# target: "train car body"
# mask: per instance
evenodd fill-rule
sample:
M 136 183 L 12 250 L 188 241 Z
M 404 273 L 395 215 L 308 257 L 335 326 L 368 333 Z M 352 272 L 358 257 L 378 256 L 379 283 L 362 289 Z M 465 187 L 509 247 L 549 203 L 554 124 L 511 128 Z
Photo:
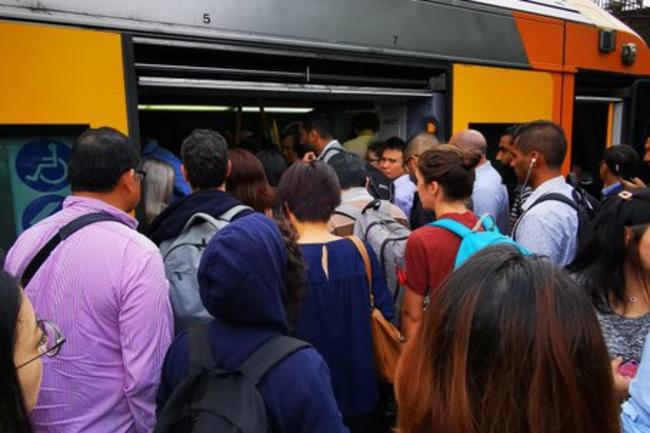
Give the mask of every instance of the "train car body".
M 626 142 L 640 149 L 648 132 L 650 57 L 648 47 L 632 30 L 588 0 L 351 0 L 232 0 L 179 2 L 175 0 L 138 1 L 28 0 L 0 0 L 0 96 L 0 185 L 1 221 L 16 229 L 2 235 L 0 246 L 5 247 L 23 230 L 54 210 L 68 191 L 60 179 L 65 169 L 65 148 L 82 128 L 110 125 L 137 137 L 155 137 L 166 147 L 176 150 L 189 125 L 220 127 L 219 122 L 241 122 L 242 111 L 275 116 L 274 121 L 290 121 L 296 113 L 316 107 L 330 111 L 340 132 L 355 112 L 372 109 L 382 120 L 382 134 L 405 137 L 434 123 L 442 140 L 461 128 L 474 127 L 487 134 L 493 152 L 495 137 L 507 126 L 544 117 L 562 125 L 572 145 L 564 169 L 577 165 L 593 172 L 605 146 Z

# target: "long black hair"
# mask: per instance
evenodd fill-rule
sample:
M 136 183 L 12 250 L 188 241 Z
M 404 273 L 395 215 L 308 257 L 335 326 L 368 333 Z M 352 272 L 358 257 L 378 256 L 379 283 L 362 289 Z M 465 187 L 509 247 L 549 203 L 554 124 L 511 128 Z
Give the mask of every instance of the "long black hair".
M 626 302 L 625 278 L 624 269 L 625 264 L 629 264 L 636 275 L 646 287 L 646 293 L 650 294 L 646 285 L 646 272 L 643 268 L 639 252 L 639 241 L 650 225 L 650 190 L 625 191 L 612 198 L 606 203 L 592 223 L 588 236 L 578 246 L 578 251 L 574 260 L 569 266 L 569 270 L 575 273 L 584 285 L 596 308 L 605 313 L 612 312 L 611 301 L 622 304 Z M 626 242 L 626 229 L 629 230 L 629 237 Z
M 14 361 L 14 349 L 16 342 L 16 332 L 17 322 L 22 300 L 22 292 L 16 280 L 6 272 L 0 269 L 0 344 L 3 349 L 0 353 L 0 384 L 0 433 L 31 433 L 32 431 L 24 401 Z

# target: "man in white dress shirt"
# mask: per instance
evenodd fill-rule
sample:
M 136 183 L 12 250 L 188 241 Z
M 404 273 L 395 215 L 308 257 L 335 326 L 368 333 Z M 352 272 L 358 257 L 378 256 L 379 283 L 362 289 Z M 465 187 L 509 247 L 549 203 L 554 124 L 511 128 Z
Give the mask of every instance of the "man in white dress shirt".
M 406 147 L 406 143 L 398 137 L 390 137 L 384 144 L 380 165 L 383 174 L 392 181 L 395 189 L 394 204 L 398 206 L 406 215 L 410 215 L 414 197 L 416 186 L 411 180 L 405 166 L 404 155 Z

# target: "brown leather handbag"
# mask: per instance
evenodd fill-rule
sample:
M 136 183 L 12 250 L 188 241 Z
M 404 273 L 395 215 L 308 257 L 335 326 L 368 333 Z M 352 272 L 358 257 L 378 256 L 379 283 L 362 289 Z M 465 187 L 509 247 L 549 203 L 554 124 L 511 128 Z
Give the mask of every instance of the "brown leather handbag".
M 370 295 L 371 317 L 371 328 L 376 366 L 380 380 L 386 382 L 393 383 L 396 368 L 404 339 L 399 330 L 389 321 L 385 318 L 380 310 L 375 307 L 372 286 L 373 277 L 371 264 L 369 255 L 365 245 L 360 239 L 354 236 L 346 238 L 352 241 L 362 258 L 364 263 Z

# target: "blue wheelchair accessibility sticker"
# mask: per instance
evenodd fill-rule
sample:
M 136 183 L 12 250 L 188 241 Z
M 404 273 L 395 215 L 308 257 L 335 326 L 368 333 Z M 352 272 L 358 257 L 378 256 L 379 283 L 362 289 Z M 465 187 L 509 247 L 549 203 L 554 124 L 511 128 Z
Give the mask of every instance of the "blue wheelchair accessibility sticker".
M 64 196 L 55 194 L 48 194 L 40 196 L 28 204 L 22 215 L 22 229 L 26 230 L 38 222 L 62 209 L 62 204 L 65 198 Z
M 51 192 L 58 191 L 64 188 L 68 185 L 68 164 L 70 152 L 70 148 L 65 144 L 59 141 L 38 139 L 30 142 L 21 147 L 16 157 L 15 163 L 16 173 L 22 182 L 33 189 L 40 192 Z

